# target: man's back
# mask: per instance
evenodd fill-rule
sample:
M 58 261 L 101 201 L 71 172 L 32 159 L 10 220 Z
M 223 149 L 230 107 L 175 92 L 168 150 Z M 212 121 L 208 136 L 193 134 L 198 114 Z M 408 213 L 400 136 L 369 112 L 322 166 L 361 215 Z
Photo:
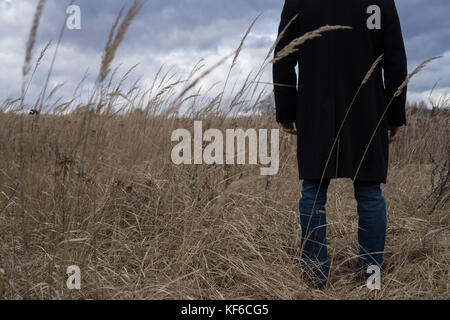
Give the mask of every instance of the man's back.
M 275 93 L 277 112 L 277 121 L 281 123 L 296 122 L 299 134 L 299 166 L 301 179 L 320 179 L 324 170 L 326 178 L 354 177 L 365 150 L 375 129 L 391 98 L 406 76 L 406 56 L 397 11 L 393 0 L 287 0 L 283 10 L 279 31 L 283 31 L 290 21 L 298 14 L 297 18 L 292 22 L 277 46 L 275 54 L 296 38 L 325 25 L 335 25 L 348 26 L 352 28 L 325 32 L 321 37 L 306 41 L 299 48 L 298 52 L 294 53 L 274 64 L 274 83 L 295 86 L 298 79 L 298 90 L 292 87 L 275 85 Z M 359 172 L 358 179 L 364 181 L 386 182 L 388 159 L 388 126 L 401 126 L 406 124 L 405 113 L 406 90 L 401 96 L 394 99 L 381 125 Z M 372 65 L 381 54 L 385 56 L 370 78 L 361 88 L 355 99 L 362 82 Z M 325 165 L 336 138 L 339 143 L 331 155 L 331 160 L 325 171 Z M 338 137 L 338 132 L 351 105 L 351 110 Z M 294 67 L 299 62 L 299 73 L 297 79 Z

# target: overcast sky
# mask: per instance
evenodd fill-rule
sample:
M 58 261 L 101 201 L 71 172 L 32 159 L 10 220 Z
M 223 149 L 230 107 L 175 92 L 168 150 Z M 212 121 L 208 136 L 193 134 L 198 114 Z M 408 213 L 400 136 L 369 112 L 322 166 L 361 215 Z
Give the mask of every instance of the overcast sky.
M 188 73 L 201 58 L 210 66 L 236 49 L 242 37 L 252 21 L 258 14 L 262 14 L 246 42 L 230 82 L 242 81 L 251 70 L 258 69 L 276 37 L 283 0 L 148 0 L 140 14 L 133 22 L 115 58 L 114 65 L 122 64 L 121 70 L 123 74 L 130 66 L 140 63 L 131 80 L 141 77 L 145 83 L 150 83 L 161 66 L 181 74 Z M 396 0 L 405 37 L 410 72 L 423 60 L 432 56 L 443 54 L 444 58 L 431 64 L 410 83 L 409 100 L 426 99 L 434 84 L 439 81 L 435 97 L 450 93 L 450 18 L 450 0 Z M 108 34 L 118 12 L 123 5 L 130 6 L 132 1 L 120 0 L 75 0 L 81 9 L 81 30 L 66 30 L 58 55 L 50 88 L 60 83 L 66 83 L 59 93 L 70 99 L 77 84 L 88 69 L 87 87 L 95 80 Z M 20 93 L 25 46 L 38 0 L 0 0 L 0 102 L 9 97 L 19 97 Z M 67 0 L 47 0 L 40 26 L 34 56 L 35 60 L 44 45 L 51 39 L 55 44 L 60 29 L 66 17 Z M 29 97 L 36 97 L 42 86 L 54 49 L 54 44 L 50 49 L 30 88 Z M 206 80 L 211 84 L 224 80 L 229 67 L 229 63 L 215 70 Z M 267 67 L 262 81 L 271 81 L 271 68 Z

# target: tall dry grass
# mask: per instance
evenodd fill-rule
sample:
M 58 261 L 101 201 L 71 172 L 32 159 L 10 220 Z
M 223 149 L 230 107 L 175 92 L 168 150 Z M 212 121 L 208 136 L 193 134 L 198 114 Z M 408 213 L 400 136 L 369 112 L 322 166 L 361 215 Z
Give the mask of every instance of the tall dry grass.
M 351 181 L 333 181 L 330 187 L 328 206 L 329 224 L 328 231 L 329 251 L 332 262 L 330 285 L 325 291 L 310 290 L 302 280 L 299 267 L 301 252 L 298 207 L 300 188 L 297 178 L 296 145 L 293 137 L 283 136 L 280 145 L 280 175 L 261 178 L 257 166 L 207 165 L 177 166 L 170 161 L 172 130 L 179 128 L 192 128 L 194 118 L 203 120 L 204 128 L 276 128 L 274 116 L 257 112 L 266 91 L 259 80 L 269 61 L 270 53 L 256 74 L 245 82 L 231 99 L 223 100 L 223 93 L 211 98 L 193 91 L 201 79 L 230 57 L 238 57 L 243 40 L 237 50 L 202 73 L 203 66 L 197 64 L 186 79 L 159 71 L 149 89 L 135 83 L 129 87 L 125 85 L 130 69 L 118 82 L 112 64 L 116 52 L 131 22 L 140 9 L 140 1 L 135 1 L 121 23 L 122 11 L 114 23 L 105 48 L 96 89 L 88 101 L 76 103 L 76 98 L 54 105 L 44 113 L 29 115 L 18 111 L 40 105 L 25 106 L 22 99 L 6 99 L 0 111 L 0 297 L 7 299 L 69 299 L 86 298 L 109 299 L 317 299 L 372 299 L 449 298 L 449 193 L 450 143 L 448 106 L 431 110 L 420 108 L 408 108 L 409 125 L 391 151 L 391 166 L 388 185 L 384 186 L 389 212 L 389 225 L 385 259 L 387 267 L 381 291 L 371 292 L 354 281 L 352 267 L 357 258 L 357 216 Z M 82 273 L 82 290 L 70 292 L 66 287 L 66 267 L 78 264 Z M 184 115 L 179 115 L 182 106 L 188 106 Z M 32 55 L 25 62 L 32 62 Z

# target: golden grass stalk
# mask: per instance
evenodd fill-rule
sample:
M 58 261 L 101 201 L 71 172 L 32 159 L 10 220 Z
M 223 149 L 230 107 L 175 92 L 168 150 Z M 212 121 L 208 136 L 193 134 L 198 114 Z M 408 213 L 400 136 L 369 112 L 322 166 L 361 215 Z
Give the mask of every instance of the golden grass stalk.
M 34 45 L 36 40 L 37 32 L 45 3 L 45 0 L 40 0 L 37 6 L 33 20 L 32 26 L 30 32 L 27 43 L 26 47 L 26 51 L 24 64 L 23 69 L 23 76 L 26 77 L 30 70 L 30 65 L 32 58 Z
M 380 63 L 384 56 L 384 54 L 381 54 L 373 64 L 363 80 L 360 87 L 361 87 L 367 83 L 367 82 L 370 78 L 373 73 L 378 65 Z
M 264 61 L 267 61 L 272 55 L 279 42 L 284 36 L 287 30 L 291 25 L 297 18 L 299 15 L 300 14 L 296 14 L 288 23 L 285 27 L 280 33 L 272 46 L 269 51 Z
M 231 73 L 237 61 L 243 46 L 247 37 L 248 36 L 257 20 L 261 15 L 260 13 L 252 22 L 241 40 L 241 41 L 236 51 L 230 68 L 228 72 L 227 77 L 225 81 L 221 96 L 218 104 L 218 108 L 220 108 L 223 98 L 229 79 Z
M 272 62 L 270 61 L 266 63 L 272 54 L 279 42 L 284 36 L 287 30 L 298 16 L 300 14 L 297 14 L 291 19 L 285 27 L 280 33 L 274 43 L 269 50 L 267 55 L 263 62 L 262 62 L 261 66 L 255 74 L 252 81 L 248 82 L 248 85 L 251 85 L 256 84 L 253 91 L 251 95 L 251 100 L 255 94 L 258 87 L 258 84 L 269 84 L 274 85 L 271 83 L 265 83 L 260 81 L 261 78 L 263 74 L 263 72 L 266 66 Z M 246 84 L 244 84 L 238 94 L 242 96 L 244 92 L 245 91 L 249 88 L 246 87 L 247 82 L 246 80 Z M 248 94 L 247 92 L 246 92 L 244 101 Z
M 113 35 L 115 30 L 122 13 L 122 8 L 111 30 L 104 53 L 102 60 L 101 65 L 100 73 L 98 79 L 98 83 L 102 83 L 107 76 L 110 70 L 110 66 L 115 56 L 116 52 L 128 29 L 132 21 L 136 16 L 139 12 L 142 7 L 143 2 L 139 0 L 134 0 L 133 4 L 128 11 L 124 19 L 120 25 L 114 38 Z
M 50 45 L 52 41 L 50 40 L 41 51 L 41 52 L 36 63 L 35 67 L 33 71 L 33 73 L 36 71 L 42 60 L 45 55 L 46 52 Z
M 353 178 L 353 182 L 355 182 L 357 176 L 361 168 L 363 162 L 367 154 L 371 144 L 388 110 L 395 98 L 399 96 L 403 91 L 406 87 L 410 80 L 424 68 L 429 62 L 442 58 L 442 56 L 436 56 L 438 57 L 433 57 L 425 60 L 411 73 L 407 76 L 405 80 L 399 87 L 395 93 L 386 107 L 380 119 L 375 128 L 367 146 Z
M 255 81 L 251 83 L 254 84 L 261 84 L 273 86 L 287 87 L 290 88 L 297 88 L 297 86 L 293 85 L 284 84 L 280 83 L 267 82 L 261 81 Z
M 208 75 L 214 70 L 221 65 L 229 58 L 234 54 L 232 53 L 223 58 L 221 60 L 205 71 L 189 85 L 178 95 L 177 100 L 181 99 L 184 95 L 194 87 L 196 86 L 199 81 Z
M 284 29 L 280 33 L 275 42 L 270 49 L 264 61 L 255 76 L 253 81 L 251 81 L 252 84 L 256 84 L 263 83 L 259 81 L 266 66 L 277 62 L 291 54 L 298 51 L 298 46 L 309 40 L 319 37 L 325 32 L 334 30 L 345 29 L 351 29 L 351 27 L 345 26 L 331 26 L 327 25 L 319 28 L 310 32 L 306 33 L 302 36 L 297 38 L 292 41 L 277 53 L 276 57 L 266 63 L 266 62 L 272 54 L 279 42 L 282 38 L 289 27 L 294 21 L 298 16 L 298 14 L 292 18 Z M 257 86 L 255 86 L 252 95 L 252 99 L 256 91 Z M 271 85 L 288 86 L 281 84 L 273 84 Z
M 67 15 L 62 26 L 61 27 L 56 47 L 52 59 L 45 83 L 42 92 L 40 100 L 40 104 L 38 109 L 40 115 L 42 108 L 45 98 L 45 96 L 48 85 L 53 69 L 56 59 L 58 52 L 59 47 L 66 28 L 66 24 L 68 16 L 69 15 Z M 74 2 L 74 0 L 71 0 L 70 4 L 68 5 L 72 5 Z M 39 119 L 39 117 L 36 118 Z
M 51 43 L 51 39 L 43 49 L 42 49 L 40 54 L 36 63 L 33 71 L 31 75 L 30 79 L 27 84 L 27 86 L 24 92 L 24 95 L 26 95 L 29 89 L 31 83 L 38 68 L 41 63 L 42 60 L 45 55 L 45 54 Z
M 291 54 L 296 52 L 299 50 L 297 47 L 307 41 L 322 36 L 322 33 L 335 30 L 352 29 L 351 27 L 338 25 L 332 26 L 327 25 L 319 28 L 310 32 L 305 33 L 303 36 L 297 38 L 292 41 L 277 53 L 276 58 L 272 59 L 271 63 L 275 63 Z
M 246 39 L 250 33 L 254 25 L 261 15 L 260 13 L 252 22 L 241 40 L 241 41 L 236 51 L 236 53 L 234 57 L 232 62 L 232 66 L 234 66 L 238 59 L 240 53 L 244 44 Z
M 37 6 L 34 16 L 32 25 L 28 39 L 26 47 L 25 57 L 24 64 L 22 70 L 23 77 L 22 86 L 21 102 L 20 107 L 22 110 L 26 92 L 26 78 L 31 68 L 30 64 L 32 59 L 33 51 L 36 39 L 40 21 L 45 3 L 45 0 L 40 0 Z
M 443 56 L 437 56 L 435 57 L 434 57 L 427 59 L 420 64 L 413 72 L 409 74 L 403 83 L 401 84 L 397 90 L 394 95 L 394 98 L 400 96 L 403 90 L 407 85 L 411 79 L 413 77 L 418 73 L 430 62 L 438 59 L 443 58 Z

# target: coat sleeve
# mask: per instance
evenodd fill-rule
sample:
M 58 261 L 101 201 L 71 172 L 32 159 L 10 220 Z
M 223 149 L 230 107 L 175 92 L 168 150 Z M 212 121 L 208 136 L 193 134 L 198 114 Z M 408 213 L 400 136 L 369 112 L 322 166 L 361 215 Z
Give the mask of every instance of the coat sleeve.
M 391 100 L 394 94 L 407 77 L 407 60 L 400 22 L 398 14 L 394 0 L 387 0 L 383 14 L 384 18 L 383 29 L 383 49 L 384 53 L 383 66 L 384 74 L 385 96 L 387 103 Z M 406 125 L 406 106 L 407 88 L 405 87 L 401 95 L 395 98 L 392 103 L 387 112 L 387 116 L 388 124 L 392 126 L 401 126 Z
M 278 123 L 286 123 L 295 122 L 296 118 L 297 86 L 297 77 L 295 69 L 298 59 L 298 53 L 296 52 L 278 61 L 273 64 L 273 74 L 274 90 L 276 110 L 276 119 Z M 281 16 L 281 20 L 278 31 L 278 37 L 281 33 L 298 12 L 297 7 L 297 0 L 285 0 Z M 296 35 L 298 16 L 289 26 L 285 31 L 284 35 L 278 42 L 275 48 L 274 53 L 276 58 L 277 53 L 281 50 L 299 35 Z

